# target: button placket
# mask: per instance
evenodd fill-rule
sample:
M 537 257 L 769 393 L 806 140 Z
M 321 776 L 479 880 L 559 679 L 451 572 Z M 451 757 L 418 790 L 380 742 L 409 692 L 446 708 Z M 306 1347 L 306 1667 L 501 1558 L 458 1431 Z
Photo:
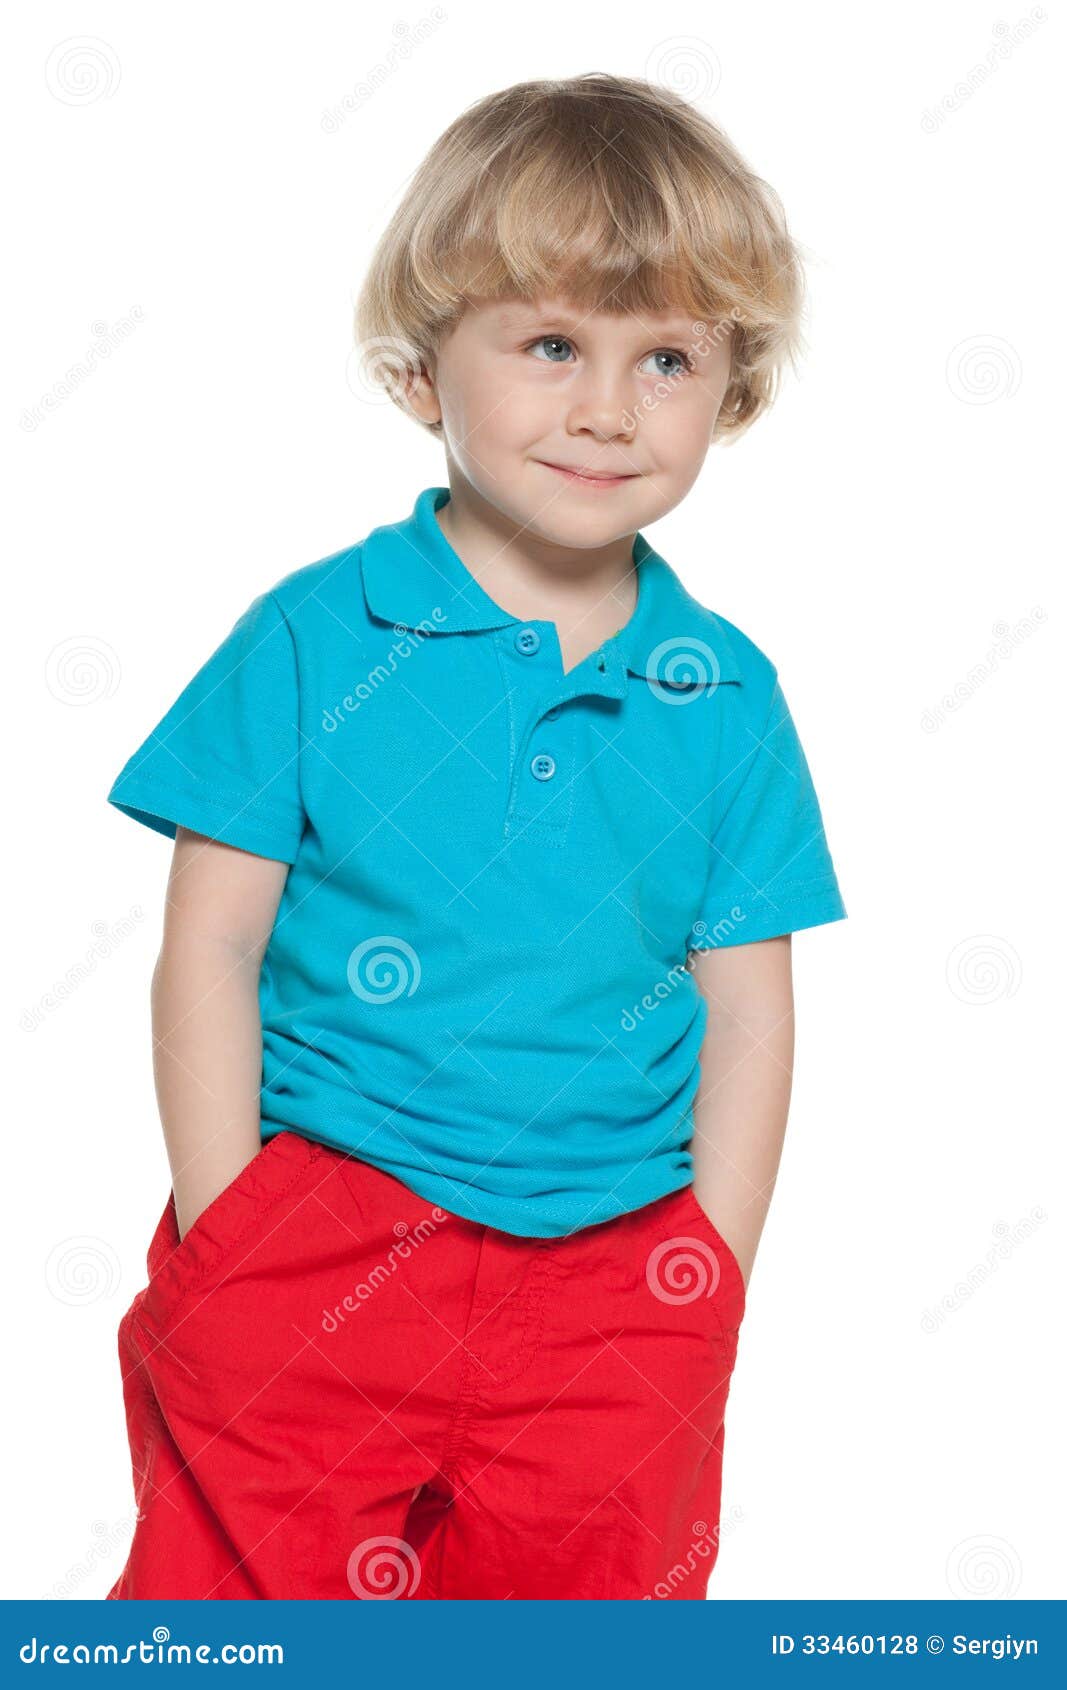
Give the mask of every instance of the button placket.
M 577 724 L 575 710 L 564 710 L 562 706 L 586 696 L 619 697 L 619 677 L 610 673 L 606 655 L 597 650 L 564 677 L 560 651 L 551 626 L 542 631 L 527 623 L 509 630 L 500 647 L 504 674 L 511 686 L 518 731 L 504 831 L 557 844 L 563 844 L 574 808 L 574 764 Z M 544 670 L 551 664 L 556 685 L 538 698 L 532 682 L 545 680 Z
M 575 799 L 573 774 L 575 725 L 573 719 L 552 724 L 552 740 L 546 741 L 543 725 L 535 719 L 530 722 L 525 733 L 523 751 L 516 760 L 504 830 L 506 835 L 551 844 L 563 844 L 569 830 Z
M 559 661 L 552 630 L 525 622 L 500 631 L 498 650 L 513 723 L 512 760 L 504 833 L 526 836 L 531 827 L 543 826 L 554 839 L 569 818 L 569 804 L 553 802 L 566 778 L 568 734 L 560 732 L 559 722 L 546 723 L 543 706 L 547 671 Z

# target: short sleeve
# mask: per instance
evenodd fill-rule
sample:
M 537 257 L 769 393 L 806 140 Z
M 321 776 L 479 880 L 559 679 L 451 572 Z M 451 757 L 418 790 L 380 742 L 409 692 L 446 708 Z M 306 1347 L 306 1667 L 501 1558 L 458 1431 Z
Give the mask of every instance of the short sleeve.
M 179 825 L 256 854 L 290 863 L 295 861 L 305 822 L 299 783 L 299 694 L 296 655 L 290 628 L 273 594 L 266 591 L 254 600 L 118 774 L 108 794 L 108 802 L 133 819 L 173 839 Z
M 696 950 L 739 945 L 842 919 L 846 915 L 810 770 L 781 686 L 774 676 L 769 710 L 761 729 L 741 724 L 724 746 L 728 774 L 723 777 L 726 796 L 710 838 L 711 861 L 701 909 L 687 939 L 687 949 Z

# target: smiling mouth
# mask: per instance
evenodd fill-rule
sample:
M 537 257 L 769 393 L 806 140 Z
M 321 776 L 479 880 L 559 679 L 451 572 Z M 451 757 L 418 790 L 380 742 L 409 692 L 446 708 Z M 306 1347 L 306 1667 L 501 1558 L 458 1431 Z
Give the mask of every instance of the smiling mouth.
M 607 474 L 573 468 L 545 460 L 536 460 L 547 467 L 567 477 L 571 480 L 593 485 L 612 486 L 637 477 L 632 471 L 621 474 Z

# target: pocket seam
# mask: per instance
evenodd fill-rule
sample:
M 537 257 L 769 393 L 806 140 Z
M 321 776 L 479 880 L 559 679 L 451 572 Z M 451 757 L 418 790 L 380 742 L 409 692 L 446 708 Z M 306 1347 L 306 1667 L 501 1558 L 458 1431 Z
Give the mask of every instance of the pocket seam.
M 735 1253 L 720 1232 L 711 1218 L 696 1197 L 694 1186 L 690 1182 L 683 1190 L 690 1205 L 711 1235 L 717 1256 L 724 1259 L 735 1283 L 735 1291 L 739 1298 L 742 1317 L 747 1303 L 747 1294 L 741 1267 Z
M 277 1144 L 279 1135 L 272 1135 L 269 1139 L 261 1143 L 260 1148 L 205 1206 L 196 1216 L 179 1240 L 166 1265 L 176 1258 L 179 1252 L 200 1227 L 205 1218 L 233 1192 L 253 1167 Z
M 267 1202 L 253 1211 L 244 1227 L 231 1239 L 221 1244 L 191 1280 L 183 1282 L 184 1263 L 181 1258 L 182 1247 L 193 1235 L 194 1230 L 213 1207 L 236 1189 L 245 1174 L 265 1154 L 281 1135 L 275 1134 L 203 1211 L 192 1224 L 162 1267 L 152 1278 L 145 1290 L 143 1306 L 138 1315 L 145 1311 L 157 1319 L 173 1320 L 187 1300 L 233 1254 L 244 1239 L 273 1209 L 314 1164 L 319 1154 L 318 1146 L 305 1139 L 310 1153 L 282 1188 L 268 1194 Z M 178 1296 L 171 1302 L 164 1298 L 160 1307 L 155 1306 L 157 1300 L 155 1293 L 161 1278 L 170 1271 Z

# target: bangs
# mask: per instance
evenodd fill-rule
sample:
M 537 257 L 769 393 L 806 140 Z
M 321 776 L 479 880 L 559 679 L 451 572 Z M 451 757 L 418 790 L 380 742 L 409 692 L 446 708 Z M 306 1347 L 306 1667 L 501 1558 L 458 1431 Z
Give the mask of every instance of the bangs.
M 429 206 L 413 230 L 418 280 L 445 311 L 468 300 L 563 296 L 584 309 L 648 314 L 674 307 L 694 317 L 733 313 L 737 321 L 752 321 L 775 260 L 761 264 L 758 226 L 744 208 L 736 181 L 729 198 L 722 193 L 722 172 L 714 172 L 684 135 L 665 135 L 661 126 L 611 124 L 590 95 L 564 100 L 555 120 L 512 131 L 488 152 L 483 168 L 445 215 Z

